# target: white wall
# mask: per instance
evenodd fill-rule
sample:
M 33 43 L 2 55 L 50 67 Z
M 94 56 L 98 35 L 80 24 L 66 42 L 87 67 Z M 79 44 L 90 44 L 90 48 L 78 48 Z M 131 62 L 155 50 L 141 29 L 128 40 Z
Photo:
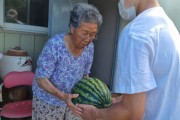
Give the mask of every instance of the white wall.
M 180 33 L 180 0 L 159 0 L 160 4 L 164 9 L 167 14 L 171 19 L 172 20 L 179 31 Z

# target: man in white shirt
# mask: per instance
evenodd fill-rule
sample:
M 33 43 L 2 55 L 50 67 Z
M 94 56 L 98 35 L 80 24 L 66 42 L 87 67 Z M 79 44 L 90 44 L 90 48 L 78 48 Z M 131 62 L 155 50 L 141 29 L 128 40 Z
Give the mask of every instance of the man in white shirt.
M 85 120 L 101 119 L 104 120 L 170 120 L 179 120 L 180 118 L 180 60 L 180 36 L 176 28 L 173 23 L 169 18 L 164 11 L 160 6 L 157 0 L 119 0 L 119 11 L 122 18 L 126 20 L 130 20 L 129 24 L 125 27 L 121 33 L 119 38 L 115 77 L 113 89 L 114 92 L 122 94 L 122 99 L 120 102 L 114 103 L 111 107 L 103 109 L 98 109 L 93 106 L 87 105 L 77 105 L 83 110 L 74 112 L 80 116 Z

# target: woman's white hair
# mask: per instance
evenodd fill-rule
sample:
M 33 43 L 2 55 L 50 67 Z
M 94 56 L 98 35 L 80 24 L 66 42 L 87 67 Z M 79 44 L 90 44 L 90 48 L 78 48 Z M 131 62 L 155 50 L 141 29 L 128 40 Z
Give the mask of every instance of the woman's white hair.
M 77 3 L 74 7 L 72 11 L 71 10 L 70 19 L 70 24 L 69 22 L 70 27 L 78 28 L 79 27 L 81 23 L 85 22 L 86 23 L 96 23 L 98 25 L 98 29 L 102 23 L 102 16 L 99 11 L 96 7 L 90 4 L 86 3 Z

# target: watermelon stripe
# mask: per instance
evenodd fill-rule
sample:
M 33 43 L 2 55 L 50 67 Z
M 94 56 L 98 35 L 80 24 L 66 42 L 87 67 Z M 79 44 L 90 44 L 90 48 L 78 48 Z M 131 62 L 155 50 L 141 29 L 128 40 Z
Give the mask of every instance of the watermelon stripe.
M 104 92 L 100 90 L 102 89 L 98 89 L 99 87 L 98 88 L 99 85 L 95 82 L 97 81 L 95 81 L 91 78 L 89 79 L 85 79 L 88 81 L 82 81 L 84 82 L 91 86 L 94 90 L 93 93 L 95 91 L 99 91 L 101 92 L 96 92 L 99 96 L 99 98 L 100 96 L 103 101 L 103 98 L 101 97 L 101 93 Z
M 100 97 L 98 97 L 101 102 L 105 101 L 104 100 L 103 95 L 102 97 L 101 92 L 96 92 L 99 91 L 98 86 L 94 86 L 97 84 L 93 84 L 93 82 L 94 80 L 89 79 L 91 80 L 87 79 L 87 81 L 82 81 L 85 85 L 86 87 L 86 85 L 93 90 L 92 93 L 94 93 L 98 95 Z
M 87 87 L 92 87 L 87 85 L 89 84 L 83 83 L 85 82 L 81 82 L 76 86 L 79 87 L 83 90 L 83 91 L 87 93 L 91 93 L 91 94 L 95 92 L 91 89 Z M 95 98 L 98 99 L 98 95 L 94 94 L 92 95 L 97 97 Z M 87 86 L 85 89 L 84 86 Z
M 102 101 L 100 102 L 104 103 L 105 99 L 104 92 L 105 92 L 102 88 L 104 87 L 99 85 L 103 84 L 98 82 L 100 81 L 94 78 L 92 80 L 92 78 L 88 81 L 91 81 L 94 86 L 96 87 L 97 91 L 101 91 L 99 93 L 100 95 L 98 96 L 100 96 Z
M 99 84 L 100 88 L 103 89 L 104 92 L 107 92 L 103 94 L 106 94 L 104 95 L 105 99 L 105 101 L 109 101 L 109 98 L 111 98 L 111 96 L 109 96 L 110 94 L 109 90 L 105 83 L 102 84 L 102 82 L 95 78 L 93 79 L 96 79 Z
M 72 101 L 74 104 L 78 103 L 82 104 L 86 104 L 93 105 L 99 108 L 103 105 L 101 104 L 100 104 L 90 99 L 87 99 L 87 98 L 83 96 L 79 96 L 77 99 L 73 99 Z
M 87 98 L 81 95 L 77 98 L 72 100 L 74 104 L 78 103 L 83 104 L 87 104 L 97 106 L 99 107 L 103 105 L 100 104 L 95 104 L 97 103 L 91 100 L 92 99 L 87 99 Z
M 98 96 L 101 97 L 102 101 L 103 99 L 102 103 L 104 100 L 104 96 L 100 93 L 104 93 L 104 90 L 103 92 L 101 88 L 100 88 L 98 83 L 96 79 L 95 81 L 94 78 L 91 78 L 87 81 L 91 83 L 90 84 L 94 85 L 94 86 L 97 92 L 98 90 L 100 95 Z
M 104 97 L 103 101 L 101 102 L 105 103 L 106 100 L 108 102 L 110 100 L 107 100 L 107 91 L 109 91 L 109 89 L 107 90 L 108 89 L 104 89 L 108 87 L 101 81 L 95 78 L 94 78 L 98 84 L 99 85 L 99 89 L 100 87 L 103 92 L 101 92 L 101 96 Z M 109 93 L 110 95 L 110 92 Z
M 84 92 L 79 89 L 76 90 L 79 90 L 79 94 L 80 94 L 78 98 L 83 98 L 84 101 L 82 102 L 87 101 L 91 101 L 96 102 L 96 100 L 92 99 L 88 99 L 89 97 L 88 98 L 88 93 L 85 93 L 84 95 Z M 82 94 L 83 93 L 83 96 Z
M 76 91 L 82 96 L 79 97 L 83 97 L 85 100 L 90 100 L 97 104 L 100 104 L 101 106 L 101 102 L 98 101 L 98 97 L 93 94 L 90 94 L 92 93 L 86 90 L 88 89 L 84 89 L 82 84 L 77 84 L 79 85 L 75 86 Z M 91 99 L 89 99 L 90 96 Z M 79 89 L 80 88 L 82 89 Z M 86 98 L 87 99 L 85 99 L 85 98 Z
M 109 106 L 110 103 L 111 103 L 112 99 L 111 94 L 107 86 L 106 85 L 106 84 L 95 78 L 94 79 L 98 80 L 96 81 L 100 83 L 99 84 L 100 88 L 105 89 L 103 90 L 104 92 L 103 97 L 104 95 L 104 101 L 103 102 L 105 106 L 103 107 Z M 110 102 L 109 102 L 109 101 L 110 101 Z
M 90 77 L 88 78 L 83 78 L 75 84 L 71 92 L 74 93 L 76 93 L 80 95 L 76 98 L 71 100 L 74 104 L 78 103 L 83 104 L 88 104 L 96 106 L 97 108 L 101 108 L 108 107 L 110 106 L 112 101 L 111 94 L 108 88 L 105 83 L 100 80 L 95 78 Z
M 83 85 L 81 86 L 87 86 L 87 88 L 86 89 L 90 91 L 88 92 L 95 94 L 93 95 L 97 96 L 98 99 L 102 98 L 98 96 L 100 96 L 100 95 L 97 91 L 92 84 L 88 84 L 88 82 L 82 82 L 80 84 L 82 83 Z
M 98 93 L 102 94 L 100 96 L 105 98 L 102 99 L 104 100 L 100 102 L 106 103 L 105 102 L 105 100 L 108 104 L 110 102 L 107 102 L 112 100 L 110 91 L 109 90 L 105 83 L 96 78 L 92 78 L 88 81 L 90 81 L 98 83 L 94 85 L 98 85 L 98 88 L 100 88 L 101 92 Z

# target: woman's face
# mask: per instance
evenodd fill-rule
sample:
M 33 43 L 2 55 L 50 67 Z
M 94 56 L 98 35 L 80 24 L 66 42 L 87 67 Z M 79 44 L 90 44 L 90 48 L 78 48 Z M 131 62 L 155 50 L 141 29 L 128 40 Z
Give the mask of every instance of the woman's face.
M 95 39 L 98 29 L 98 25 L 95 23 L 81 23 L 81 25 L 77 28 L 76 29 L 74 28 L 73 27 L 71 32 L 73 36 L 73 43 L 77 46 L 81 48 L 84 48 L 86 46 Z

